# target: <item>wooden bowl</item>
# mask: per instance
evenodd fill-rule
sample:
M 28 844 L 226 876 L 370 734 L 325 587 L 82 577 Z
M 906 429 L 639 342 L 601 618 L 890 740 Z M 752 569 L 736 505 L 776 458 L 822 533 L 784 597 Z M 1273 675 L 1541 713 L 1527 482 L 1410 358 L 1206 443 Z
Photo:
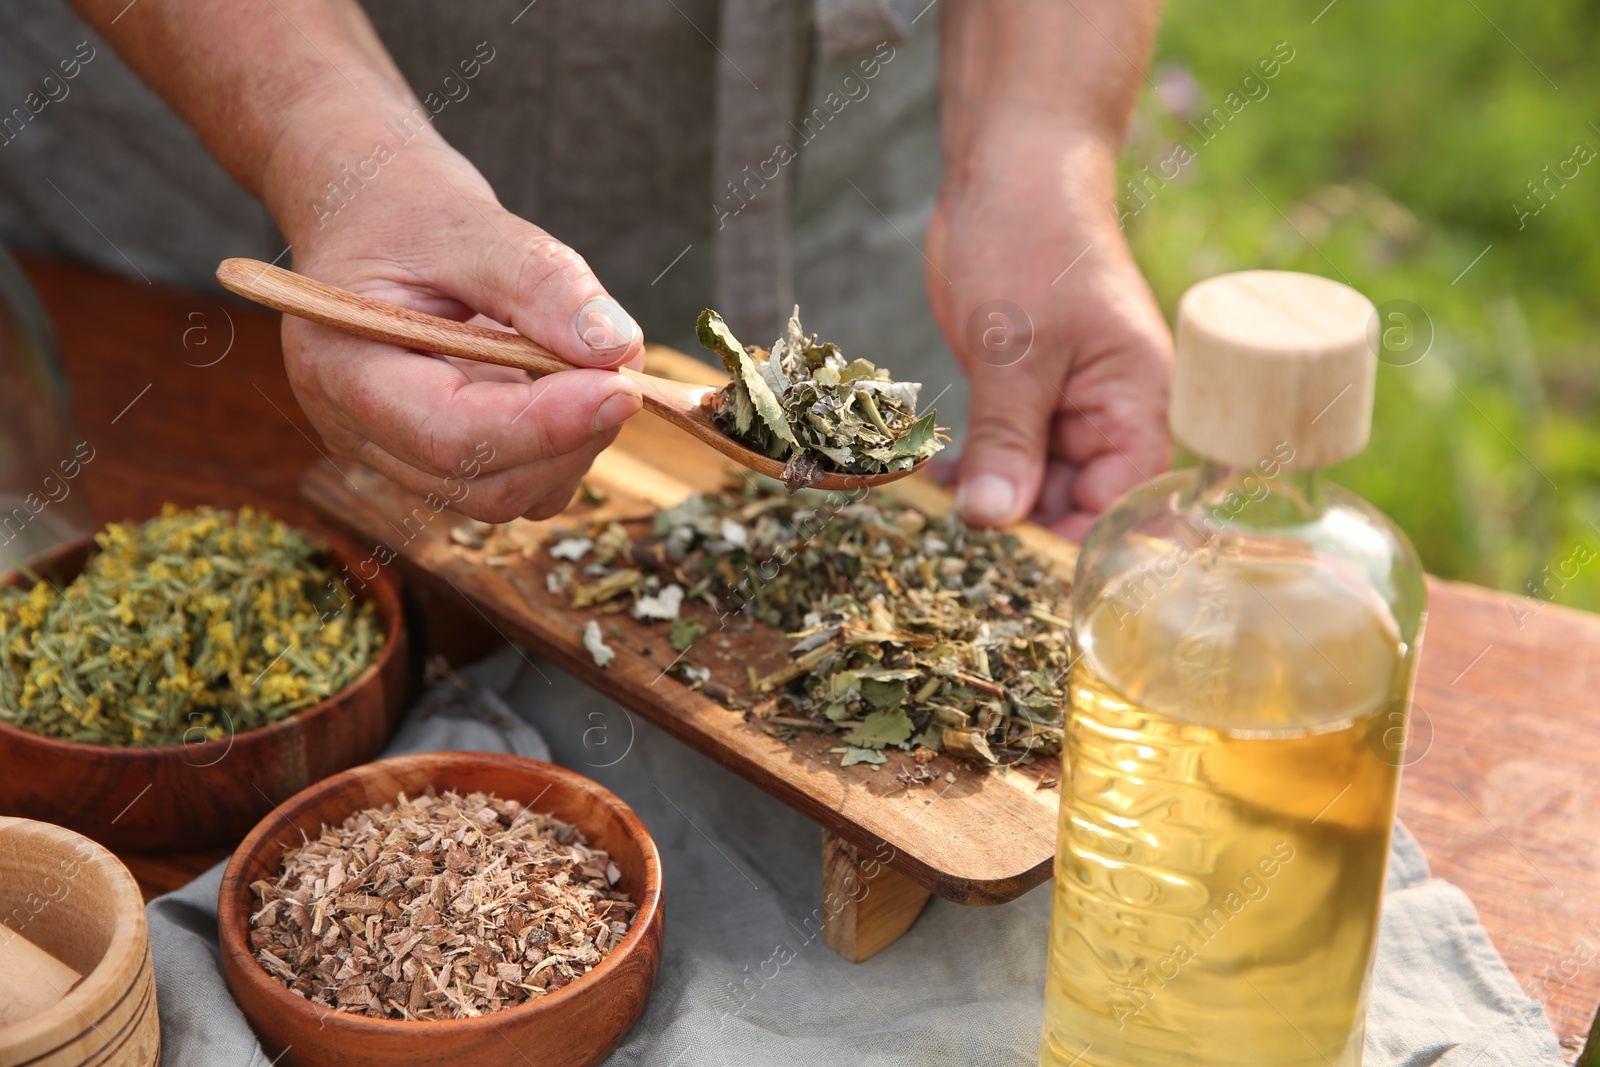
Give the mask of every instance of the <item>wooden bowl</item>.
M 289 1067 L 405 1067 L 456 1063 L 487 1067 L 586 1067 L 604 1060 L 632 1027 L 644 1009 L 659 969 L 663 923 L 661 861 L 652 839 L 632 810 L 606 788 L 569 770 L 515 755 L 446 752 L 399 757 L 354 768 L 310 787 L 288 801 L 250 833 L 231 858 L 220 888 L 218 921 L 223 967 L 230 990 L 263 1042 L 268 1057 Z M 436 789 L 481 790 L 522 802 L 577 826 L 594 846 L 606 850 L 623 875 L 617 885 L 640 906 L 628 934 L 590 973 L 539 999 L 477 1018 L 433 1021 L 384 1020 L 329 1010 L 287 990 L 259 964 L 249 946 L 249 918 L 258 903 L 249 886 L 258 879 L 275 880 L 285 851 L 360 810 L 394 802 L 399 794 L 417 795 L 430 785 Z
M 0 1067 L 64 1067 L 89 1063 L 146 1067 L 160 1061 L 160 1032 L 145 910 L 138 886 L 129 871 L 104 848 L 77 833 L 46 823 L 0 816 L 0 915 L 7 926 L 84 976 L 72 991 L 41 1011 L 0 1027 Z
M 277 804 L 319 779 L 377 756 L 393 733 L 402 708 L 407 658 L 401 604 L 395 580 L 381 569 L 355 596 L 373 602 L 386 640 L 376 660 L 338 694 L 279 723 L 212 741 L 152 747 L 122 747 L 58 740 L 0 722 L 0 813 L 58 823 L 122 852 L 193 850 L 234 844 Z M 62 546 L 32 565 L 37 572 L 67 582 L 79 574 L 94 547 L 91 537 Z M 318 534 L 330 547 L 330 560 L 364 576 L 370 558 L 345 539 Z M 14 572 L 2 580 L 14 585 L 24 579 Z

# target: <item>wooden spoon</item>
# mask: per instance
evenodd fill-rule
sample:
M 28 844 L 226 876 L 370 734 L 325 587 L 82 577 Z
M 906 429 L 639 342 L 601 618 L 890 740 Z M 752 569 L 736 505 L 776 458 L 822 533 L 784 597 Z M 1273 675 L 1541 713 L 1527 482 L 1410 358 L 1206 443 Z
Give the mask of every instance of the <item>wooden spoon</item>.
M 228 290 L 262 305 L 353 334 L 424 352 L 444 354 L 521 369 L 536 377 L 571 370 L 573 366 L 535 342 L 515 333 L 461 323 L 374 300 L 253 259 L 233 258 L 221 262 L 215 277 Z M 638 385 L 646 409 L 706 443 L 744 467 L 782 481 L 785 464 L 749 448 L 723 432 L 713 421 L 708 399 L 717 389 L 691 386 L 624 368 L 617 370 Z M 850 490 L 892 482 L 912 473 L 926 462 L 925 456 L 910 470 L 876 474 L 825 473 L 811 486 L 827 490 Z

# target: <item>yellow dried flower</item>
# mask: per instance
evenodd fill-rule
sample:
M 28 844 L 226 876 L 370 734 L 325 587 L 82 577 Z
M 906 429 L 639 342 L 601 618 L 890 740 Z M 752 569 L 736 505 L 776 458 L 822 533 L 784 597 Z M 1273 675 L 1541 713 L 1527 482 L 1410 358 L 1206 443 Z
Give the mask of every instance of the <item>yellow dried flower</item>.
M 354 604 L 334 573 L 315 560 L 323 548 L 306 535 L 247 507 L 235 513 L 204 508 L 188 511 L 167 504 L 158 517 L 141 525 L 111 524 L 95 536 L 100 551 L 63 593 L 42 582 L 30 588 L 0 587 L 0 720 L 51 736 L 108 745 L 174 744 L 259 727 L 282 719 L 343 688 L 373 661 L 384 641 L 371 603 Z

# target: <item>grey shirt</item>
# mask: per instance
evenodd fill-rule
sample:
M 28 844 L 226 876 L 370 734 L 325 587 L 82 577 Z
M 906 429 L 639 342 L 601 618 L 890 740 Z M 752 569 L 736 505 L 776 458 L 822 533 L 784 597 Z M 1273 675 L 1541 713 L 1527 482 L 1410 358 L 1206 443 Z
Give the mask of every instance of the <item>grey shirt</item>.
M 925 401 L 940 393 L 941 423 L 961 426 L 966 390 L 928 311 L 920 248 L 939 180 L 936 10 L 893 0 L 546 0 L 447 5 L 432 0 L 392 0 L 368 7 L 373 23 L 442 134 L 484 173 L 505 205 L 577 249 L 653 340 L 693 351 L 693 316 L 703 306 L 719 306 L 752 343 L 770 344 L 791 298 L 799 301 L 807 328 L 926 384 Z M 223 172 L 187 127 L 66 5 L 0 2 L 0 221 L 0 236 L 12 244 L 156 282 L 203 288 L 220 259 L 240 255 L 272 260 L 286 248 L 266 211 Z

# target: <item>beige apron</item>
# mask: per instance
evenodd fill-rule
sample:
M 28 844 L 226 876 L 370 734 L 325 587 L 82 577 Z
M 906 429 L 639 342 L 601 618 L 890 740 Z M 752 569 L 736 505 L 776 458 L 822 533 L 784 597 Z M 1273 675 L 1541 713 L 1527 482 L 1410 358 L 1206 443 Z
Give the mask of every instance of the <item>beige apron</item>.
M 930 397 L 956 378 L 926 311 L 919 247 L 937 183 L 936 8 L 924 0 L 526 0 L 448 5 L 435 0 L 387 0 L 368 4 L 369 16 L 443 135 L 483 171 L 507 207 L 573 245 L 655 340 L 692 349 L 692 321 L 700 306 L 717 305 L 752 343 L 769 343 L 797 297 L 807 326 L 930 384 Z M 208 157 L 191 131 L 63 4 L 0 0 L 0 100 L 18 100 L 85 40 L 94 52 L 61 100 L 52 102 L 17 136 L 0 146 L 0 233 L 7 241 L 157 281 L 204 287 L 219 259 L 235 254 L 274 259 L 285 249 L 267 214 Z

